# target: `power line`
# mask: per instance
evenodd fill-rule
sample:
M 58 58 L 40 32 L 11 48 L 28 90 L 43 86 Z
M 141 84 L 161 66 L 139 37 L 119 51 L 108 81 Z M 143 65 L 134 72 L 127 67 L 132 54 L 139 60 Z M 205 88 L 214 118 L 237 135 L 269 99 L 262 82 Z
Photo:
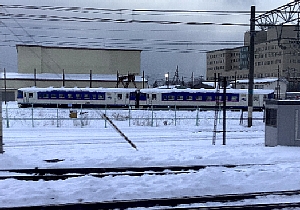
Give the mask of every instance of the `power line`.
M 1 13 L 0 14 L 0 19 L 3 20 L 9 20 L 12 18 L 20 20 L 32 20 L 37 21 L 62 22 L 66 22 L 97 23 L 127 23 L 145 24 L 149 24 L 172 25 L 178 25 L 201 26 L 209 26 L 207 25 L 216 26 L 237 26 L 250 27 L 249 23 L 234 23 L 226 22 L 222 23 L 210 22 L 185 21 L 180 21 L 158 20 L 140 20 L 134 19 L 112 18 L 104 18 L 92 17 L 94 18 L 88 17 L 74 17 L 50 15 L 23 14 Z
M 2 7 L 10 9 L 15 9 L 38 10 L 43 10 L 71 12 L 92 13 L 101 13 L 105 12 L 105 14 L 125 14 L 126 11 L 128 13 L 126 14 L 131 14 L 138 15 L 138 13 L 161 13 L 165 14 L 167 13 L 178 14 L 182 13 L 201 14 L 230 14 L 228 15 L 237 14 L 242 14 L 249 15 L 251 11 L 245 10 L 195 10 L 191 10 L 157 9 L 139 9 L 119 8 L 113 9 L 109 8 L 105 8 L 85 7 L 79 7 L 75 6 L 71 7 L 55 6 L 43 5 L 45 6 L 25 5 L 1 5 Z M 257 14 L 264 13 L 266 13 L 266 11 L 256 11 Z
M 18 21 L 13 18 L 13 19 L 22 30 L 23 28 L 23 30 L 32 41 L 37 44 L 37 42 L 32 38 L 34 37 L 30 35 L 22 26 L 22 25 L 19 24 Z M 61 66 L 51 57 L 52 56 L 48 54 L 49 55 L 47 55 L 50 60 L 57 66 L 59 70 L 62 70 Z M 49 63 L 43 63 L 50 69 L 58 76 L 59 73 L 56 73 L 56 70 L 51 67 L 51 66 L 47 64 Z M 29 49 L 33 54 L 41 59 L 41 56 L 37 54 L 34 50 L 30 49 Z M 8 28 L 8 26 L 3 23 L 8 29 L 9 30 L 16 36 L 16 35 L 13 31 Z M 18 39 L 23 43 L 24 43 L 19 37 L 18 35 Z M 4 9 L 6 12 L 8 11 L 4 8 Z M 74 82 L 72 82 L 76 85 L 78 85 Z M 48 52 L 44 52 L 46 55 L 47 53 Z

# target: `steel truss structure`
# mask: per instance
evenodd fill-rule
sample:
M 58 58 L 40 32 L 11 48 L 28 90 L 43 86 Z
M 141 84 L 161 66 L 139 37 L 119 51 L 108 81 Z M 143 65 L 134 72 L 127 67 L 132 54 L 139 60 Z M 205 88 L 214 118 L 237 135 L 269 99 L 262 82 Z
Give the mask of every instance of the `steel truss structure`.
M 285 45 L 284 47 L 281 42 L 282 38 L 283 26 L 288 24 L 289 25 L 295 25 L 295 31 L 297 31 L 297 38 L 288 38 L 291 40 L 297 41 L 299 45 L 300 41 L 300 23 L 299 25 L 300 19 L 300 15 L 299 17 L 300 9 L 300 0 L 295 0 L 295 1 L 279 7 L 276 9 L 267 12 L 263 14 L 258 16 L 255 18 L 256 26 L 257 26 L 262 30 L 267 30 L 268 28 L 275 27 L 276 29 L 278 41 L 278 46 L 282 48 L 283 49 L 285 49 Z
M 257 24 L 261 29 L 265 30 L 270 27 L 279 26 L 289 23 L 290 24 L 298 25 L 299 23 L 300 2 L 300 0 L 295 0 L 295 1 L 282 6 L 276 9 L 269 11 L 264 14 L 260 15 L 255 18 L 255 20 Z

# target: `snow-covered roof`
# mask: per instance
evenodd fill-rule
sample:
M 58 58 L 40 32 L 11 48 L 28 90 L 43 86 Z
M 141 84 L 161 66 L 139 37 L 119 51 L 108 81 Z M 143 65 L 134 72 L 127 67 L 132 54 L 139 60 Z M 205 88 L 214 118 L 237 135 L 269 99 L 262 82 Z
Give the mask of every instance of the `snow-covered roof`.
M 197 89 L 189 89 L 191 88 L 183 89 L 179 89 L 175 88 L 171 89 L 151 88 L 147 88 L 149 89 L 142 89 L 141 92 L 146 93 L 163 93 L 178 92 L 182 92 L 197 93 L 201 92 L 202 93 L 215 93 L 218 91 L 215 89 L 203 89 L 205 88 Z M 248 94 L 248 89 L 226 89 L 226 92 L 229 93 L 244 94 Z M 255 94 L 269 94 L 274 92 L 274 90 L 270 89 L 254 89 L 253 92 Z M 222 93 L 224 89 L 220 89 L 219 92 Z
M 207 82 L 203 81 L 202 83 L 209 86 L 214 87 L 215 87 L 215 83 L 217 86 L 218 82 L 214 83 L 216 82 Z
M 259 79 L 254 79 L 254 83 L 270 83 L 275 82 L 279 79 L 277 78 L 257 78 Z M 247 84 L 249 83 L 249 79 L 244 79 L 246 80 L 237 80 L 237 84 L 238 83 L 242 84 L 241 83 Z
M 91 92 L 135 92 L 136 88 L 101 88 L 103 87 L 95 88 L 80 88 L 76 87 L 72 88 L 67 88 L 63 87 L 59 88 L 50 87 L 46 88 L 30 87 L 26 87 L 28 88 L 21 88 L 18 90 L 25 91 L 35 92 L 46 91 L 81 91 L 86 92 L 84 91 Z M 189 89 L 191 88 L 183 89 L 171 88 L 167 89 L 159 88 L 148 88 L 139 90 L 143 93 L 170 93 L 174 92 L 181 93 L 179 92 L 194 93 L 215 93 L 218 91 L 215 89 L 203 89 L 205 88 L 197 89 Z M 226 92 L 229 93 L 244 94 L 248 94 L 248 89 L 226 89 Z M 274 92 L 274 90 L 268 89 L 254 89 L 253 92 L 255 94 L 269 94 Z M 222 93 L 224 89 L 220 89 L 219 92 Z

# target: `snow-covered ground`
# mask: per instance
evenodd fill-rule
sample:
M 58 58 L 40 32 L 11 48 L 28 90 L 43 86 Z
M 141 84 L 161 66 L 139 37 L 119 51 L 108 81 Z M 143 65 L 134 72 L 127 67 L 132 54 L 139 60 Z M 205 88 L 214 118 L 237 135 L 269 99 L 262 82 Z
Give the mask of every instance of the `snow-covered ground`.
M 227 144 L 222 146 L 222 134 L 218 132 L 216 145 L 212 145 L 214 115 L 214 111 L 207 111 L 199 112 L 199 120 L 197 125 L 195 121 L 196 112 L 185 111 L 176 113 L 176 118 L 188 118 L 176 121 L 168 119 L 175 112 L 169 111 L 154 112 L 155 117 L 163 118 L 158 120 L 153 120 L 153 113 L 149 111 L 131 111 L 130 114 L 146 118 L 129 121 L 124 112 L 115 110 L 108 114 L 129 139 L 135 143 L 138 150 L 133 149 L 110 125 L 101 120 L 93 120 L 82 123 L 72 119 L 65 119 L 60 112 L 58 120 L 34 121 L 34 127 L 30 118 L 31 109 L 16 109 L 8 114 L 11 118 L 28 117 L 28 120 L 11 120 L 7 127 L 7 121 L 3 120 L 3 140 L 5 153 L 0 156 L 0 169 L 38 168 L 87 167 L 109 167 L 191 165 L 260 164 L 255 166 L 242 166 L 234 168 L 216 167 L 208 167 L 194 173 L 161 176 L 147 175 L 138 177 L 134 176 L 122 176 L 98 178 L 87 176 L 56 181 L 23 181 L 11 179 L 0 180 L 0 207 L 6 207 L 51 204 L 139 199 L 210 195 L 265 191 L 290 190 L 300 189 L 300 155 L 298 147 L 264 147 L 264 122 L 260 120 L 255 120 L 252 127 L 248 128 L 245 120 L 244 124 L 240 124 L 240 112 L 228 112 L 227 132 Z M 262 202 L 279 201 L 300 201 L 300 196 L 284 198 L 269 198 Z M 47 118 L 52 112 L 46 109 L 37 113 L 36 117 Z M 263 112 L 254 112 L 254 118 L 263 118 Z M 62 159 L 63 161 L 55 163 L 49 163 L 45 161 L 50 159 Z M 218 123 L 218 130 L 222 129 L 221 119 Z M 2 116 L 6 116 L 4 105 Z M 54 108 L 53 115 L 58 114 Z M 68 115 L 68 111 L 60 111 Z

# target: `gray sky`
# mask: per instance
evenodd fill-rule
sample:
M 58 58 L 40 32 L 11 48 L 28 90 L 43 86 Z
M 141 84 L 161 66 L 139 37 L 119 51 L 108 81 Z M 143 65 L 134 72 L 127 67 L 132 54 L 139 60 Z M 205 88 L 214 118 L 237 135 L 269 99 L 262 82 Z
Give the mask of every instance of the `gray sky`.
M 205 51 L 240 46 L 243 40 L 243 33 L 250 28 L 246 26 L 222 26 L 218 25 L 198 26 L 185 24 L 189 22 L 206 23 L 249 23 L 249 14 L 229 13 L 225 15 L 224 11 L 250 11 L 251 6 L 255 5 L 257 11 L 268 11 L 288 3 L 290 0 L 278 0 L 274 1 L 258 0 L 153 0 L 76 0 L 63 1 L 59 0 L 0 0 L 0 4 L 7 5 L 62 6 L 62 10 L 58 8 L 36 9 L 12 8 L 0 9 L 1 13 L 17 15 L 13 18 L 1 17 L 0 24 L 1 28 L 0 33 L 1 40 L 0 47 L 0 68 L 13 72 L 17 72 L 17 56 L 15 44 L 37 44 L 55 46 L 91 47 L 102 48 L 139 49 L 143 50 L 141 58 L 141 69 L 151 81 L 158 79 L 163 79 L 166 72 L 170 72 L 170 77 L 173 77 L 176 67 L 179 66 L 179 77 L 186 77 L 186 82 L 194 72 L 194 76 L 205 76 L 206 66 Z M 151 23 L 115 23 L 121 19 L 125 21 L 131 20 L 146 21 L 151 21 Z M 73 21 L 62 21 L 62 17 L 69 20 L 84 18 L 89 18 L 89 22 Z M 149 11 L 150 10 L 186 10 L 190 12 L 171 12 Z M 110 22 L 102 23 L 91 21 L 99 18 L 108 18 Z M 96 8 L 111 9 L 127 9 L 120 11 L 103 11 L 95 10 Z M 175 21 L 180 23 L 172 24 L 163 24 L 157 21 Z M 49 15 L 47 20 L 36 20 L 42 15 Z M 191 12 L 193 11 L 223 11 L 218 13 Z M 49 21 L 49 16 L 56 16 L 56 21 Z M 20 14 L 27 18 L 20 19 Z M 61 73 L 60 70 L 52 73 Z M 225 46 L 225 42 L 231 44 Z M 148 11 L 141 11 L 143 9 Z

